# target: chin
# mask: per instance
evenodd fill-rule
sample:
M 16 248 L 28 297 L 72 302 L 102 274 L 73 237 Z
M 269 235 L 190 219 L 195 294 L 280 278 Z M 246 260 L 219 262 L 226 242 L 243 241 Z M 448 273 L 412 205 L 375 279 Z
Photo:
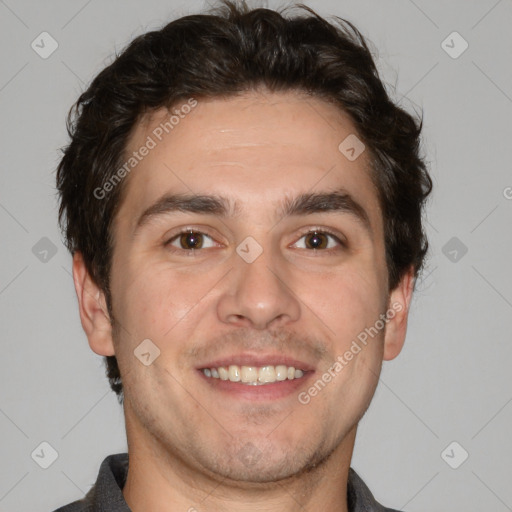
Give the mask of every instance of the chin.
M 224 455 L 208 453 L 204 465 L 208 471 L 231 481 L 234 487 L 246 487 L 251 484 L 270 484 L 298 477 L 318 467 L 331 455 L 335 448 L 329 449 L 318 447 L 312 447 L 306 452 L 303 446 L 301 450 L 291 446 L 281 447 L 277 446 L 266 439 L 264 443 L 254 443 L 249 441 L 244 444 L 233 443 L 228 453 L 224 452 Z

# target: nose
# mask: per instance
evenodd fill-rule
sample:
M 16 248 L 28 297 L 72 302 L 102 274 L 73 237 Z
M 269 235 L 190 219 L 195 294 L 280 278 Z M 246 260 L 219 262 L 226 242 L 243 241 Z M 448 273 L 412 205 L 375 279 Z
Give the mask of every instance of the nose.
M 252 263 L 245 262 L 238 254 L 233 254 L 234 266 L 226 283 L 226 289 L 219 298 L 217 308 L 219 319 L 223 322 L 235 326 L 262 329 L 277 328 L 298 320 L 301 312 L 300 303 L 293 291 L 293 285 L 290 274 L 283 266 L 279 267 L 277 258 L 272 256 L 270 251 L 265 251 Z

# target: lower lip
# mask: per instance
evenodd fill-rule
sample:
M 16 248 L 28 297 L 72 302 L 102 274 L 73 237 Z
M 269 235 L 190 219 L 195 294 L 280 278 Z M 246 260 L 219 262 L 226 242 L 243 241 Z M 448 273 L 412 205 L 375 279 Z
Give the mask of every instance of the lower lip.
M 304 387 L 311 378 L 315 371 L 306 371 L 302 378 L 274 382 L 261 385 L 250 385 L 217 378 L 208 377 L 200 370 L 198 370 L 200 377 L 215 390 L 220 392 L 225 393 L 237 398 L 255 401 L 271 400 L 275 400 L 287 397 L 294 394 L 297 394 L 300 388 Z

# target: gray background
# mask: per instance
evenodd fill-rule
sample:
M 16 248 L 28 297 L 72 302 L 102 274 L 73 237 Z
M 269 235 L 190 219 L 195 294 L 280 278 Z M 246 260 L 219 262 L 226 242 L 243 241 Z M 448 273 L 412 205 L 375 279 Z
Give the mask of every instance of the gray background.
M 382 504 L 410 511 L 512 511 L 511 370 L 512 277 L 510 271 L 512 240 L 512 175 L 510 165 L 512 98 L 512 4 L 511 0 L 453 1 L 432 0 L 350 1 L 323 0 L 306 2 L 323 15 L 335 14 L 353 21 L 374 44 L 380 69 L 395 98 L 407 108 L 424 109 L 424 143 L 436 189 L 428 210 L 428 232 L 433 250 L 414 299 L 408 336 L 402 355 L 384 365 L 381 381 L 372 405 L 360 426 L 352 463 Z M 71 274 L 71 258 L 62 244 L 56 221 L 57 209 L 53 174 L 59 158 L 58 148 L 66 144 L 65 115 L 78 94 L 129 40 L 169 19 L 197 11 L 205 3 L 171 0 L 44 1 L 0 0 L 0 92 L 2 156 L 0 166 L 0 226 L 1 230 L 0 303 L 2 338 L 0 365 L 0 511 L 50 510 L 83 496 L 95 480 L 101 460 L 108 454 L 126 450 L 123 414 L 104 376 L 103 360 L 90 350 L 80 324 Z M 450 57 L 440 44 L 455 30 L 470 44 L 458 58 Z M 30 46 L 46 30 L 58 43 L 58 50 L 44 60 Z M 46 440 L 59 454 L 49 469 L 42 469 L 31 455 Z M 457 53 L 463 46 L 453 36 L 445 42 Z M 470 457 L 455 470 L 462 460 L 465 449 Z

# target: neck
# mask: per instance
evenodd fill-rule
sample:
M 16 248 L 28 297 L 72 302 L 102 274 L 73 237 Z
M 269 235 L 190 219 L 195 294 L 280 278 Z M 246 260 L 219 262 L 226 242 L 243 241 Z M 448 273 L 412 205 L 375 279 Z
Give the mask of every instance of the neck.
M 230 479 L 193 465 L 178 454 L 171 452 L 157 440 L 146 438 L 143 431 L 136 434 L 135 428 L 129 426 L 127 421 L 127 431 L 129 458 L 128 476 L 123 491 L 124 497 L 132 512 L 142 512 L 146 510 L 158 510 L 162 512 L 180 510 L 191 512 L 244 512 L 264 510 L 270 512 L 312 511 L 321 510 L 328 512 L 348 512 L 347 503 L 347 482 L 357 426 L 353 428 L 331 454 L 314 468 L 306 468 L 298 474 L 282 480 L 268 483 L 242 482 Z

